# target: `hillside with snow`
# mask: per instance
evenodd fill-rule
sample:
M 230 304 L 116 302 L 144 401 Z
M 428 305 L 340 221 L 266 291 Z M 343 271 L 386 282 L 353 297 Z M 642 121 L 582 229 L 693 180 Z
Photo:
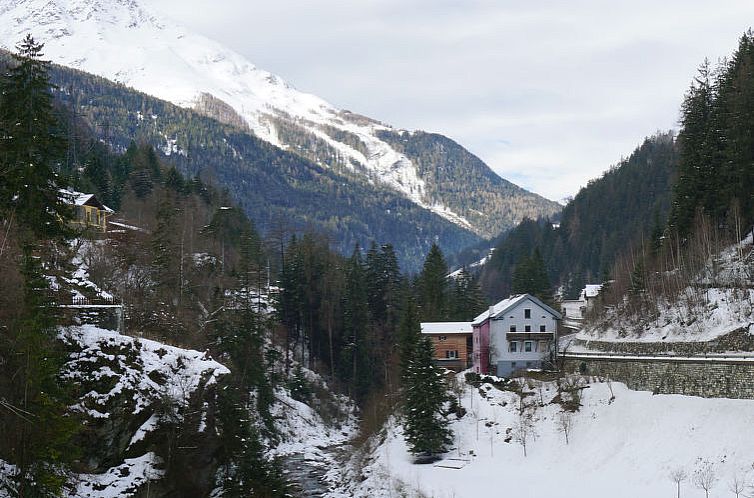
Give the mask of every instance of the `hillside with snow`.
M 676 268 L 665 272 L 658 279 L 659 284 L 652 285 L 645 291 L 640 305 L 635 305 L 631 299 L 626 299 L 617 306 L 607 308 L 600 314 L 592 318 L 586 326 L 574 338 L 577 344 L 590 341 L 656 343 L 701 342 L 710 341 L 738 330 L 748 330 L 754 334 L 754 289 L 751 284 L 754 273 L 754 239 L 751 233 L 742 240 L 710 255 L 702 265 L 693 271 L 686 271 Z M 677 290 L 661 292 L 662 288 L 673 289 Z M 660 291 L 654 291 L 653 287 L 661 287 Z
M 181 26 L 137 0 L 7 0 L 0 5 L 0 48 L 13 50 L 14 44 L 30 33 L 45 44 L 45 55 L 53 62 L 96 74 L 184 107 L 193 109 L 249 131 L 263 140 L 344 174 L 362 177 L 390 188 L 419 206 L 479 235 L 492 236 L 523 218 L 551 214 L 560 209 L 557 204 L 530 193 L 500 178 L 477 158 L 444 137 L 430 135 L 430 144 L 422 144 L 421 150 L 405 150 L 400 144 L 414 132 L 403 132 L 369 118 L 341 110 L 318 97 L 297 90 L 277 76 L 257 67 L 235 52 Z M 452 167 L 454 180 L 460 175 L 466 176 L 470 189 L 462 195 L 436 183 L 434 171 Z M 441 148 L 428 165 L 423 158 L 426 147 Z M 455 147 L 462 150 L 461 157 L 454 151 Z
M 699 498 L 706 496 L 693 482 L 694 476 L 709 469 L 714 475 L 712 496 L 730 496 L 728 489 L 735 476 L 751 485 L 751 449 L 754 439 L 750 426 L 754 421 L 754 402 L 749 400 L 707 399 L 676 395 L 653 395 L 649 392 L 631 391 L 622 384 L 601 382 L 597 379 L 573 378 L 562 383 L 533 381 L 523 390 L 524 396 L 483 383 L 477 388 L 464 383 L 460 401 L 467 412 L 459 419 L 454 417 L 451 426 L 455 436 L 453 447 L 437 464 L 413 465 L 400 426 L 394 421 L 390 423 L 367 458 L 367 464 L 360 474 L 362 481 L 338 496 L 386 498 L 396 496 L 447 498 L 470 498 L 484 495 L 538 498 L 545 496 L 594 498 L 608 496 L 619 498 L 675 496 L 676 485 L 669 475 L 675 470 L 683 470 L 686 476 L 681 483 L 681 496 Z M 576 391 L 581 406 L 574 412 L 567 411 L 562 401 L 570 401 Z M 520 437 L 522 423 L 527 428 L 526 457 Z M 569 421 L 568 444 L 562 428 L 564 417 Z

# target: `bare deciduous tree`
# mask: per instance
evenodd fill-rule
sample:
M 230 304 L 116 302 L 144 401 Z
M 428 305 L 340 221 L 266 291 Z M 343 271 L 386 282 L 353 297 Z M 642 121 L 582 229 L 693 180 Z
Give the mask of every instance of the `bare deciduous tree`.
M 564 434 L 565 438 L 566 444 L 569 444 L 569 436 L 571 432 L 573 422 L 571 412 L 563 411 L 558 414 L 557 422 L 557 426 L 558 430 Z
M 677 498 L 680 498 L 681 488 L 681 483 L 687 479 L 688 475 L 685 469 L 678 467 L 670 472 L 669 475 L 670 479 L 676 484 L 677 490 Z
M 513 430 L 513 436 L 514 440 L 521 444 L 525 458 L 527 455 L 527 447 L 528 443 L 535 435 L 533 424 L 531 417 L 526 414 L 525 410 L 520 411 Z
M 711 463 L 705 461 L 702 466 L 695 470 L 692 479 L 694 485 L 705 492 L 705 497 L 709 498 L 709 492 L 714 486 L 718 479 L 718 478 Z
M 735 472 L 728 482 L 728 486 L 730 491 L 735 494 L 736 498 L 740 498 L 741 494 L 749 487 L 748 477 L 746 473 L 742 474 L 738 472 Z
M 608 401 L 608 404 L 612 403 L 615 399 L 615 397 L 612 386 L 612 382 L 609 375 L 608 375 L 606 379 L 606 382 L 610 392 L 610 397 Z

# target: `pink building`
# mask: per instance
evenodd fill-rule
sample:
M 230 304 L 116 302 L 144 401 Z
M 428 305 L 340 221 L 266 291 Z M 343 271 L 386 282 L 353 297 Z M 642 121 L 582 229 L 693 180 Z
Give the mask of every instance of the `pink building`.
M 473 330 L 472 334 L 473 344 L 472 363 L 474 372 L 482 374 L 489 374 L 489 343 L 490 321 L 485 319 L 482 323 L 473 323 Z
M 518 370 L 544 368 L 552 365 L 556 350 L 558 325 L 562 315 L 532 295 L 522 294 L 500 301 L 478 316 L 472 321 L 473 369 L 476 373 L 508 377 Z

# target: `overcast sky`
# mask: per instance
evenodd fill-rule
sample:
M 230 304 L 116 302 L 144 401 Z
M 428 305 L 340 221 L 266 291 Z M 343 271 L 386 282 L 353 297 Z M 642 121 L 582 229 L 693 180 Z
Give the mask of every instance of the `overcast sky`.
M 399 128 L 418 129 L 446 134 L 480 157 L 502 177 L 554 200 L 575 194 L 579 188 L 627 155 L 647 136 L 658 130 L 677 129 L 679 104 L 698 66 L 706 56 L 713 61 L 732 52 L 740 35 L 754 23 L 754 1 L 641 0 L 635 1 L 573 0 L 563 1 L 423 0 L 144 0 L 170 15 L 175 20 L 234 49 L 262 68 L 279 75 L 298 89 L 318 95 L 338 107 L 373 117 Z

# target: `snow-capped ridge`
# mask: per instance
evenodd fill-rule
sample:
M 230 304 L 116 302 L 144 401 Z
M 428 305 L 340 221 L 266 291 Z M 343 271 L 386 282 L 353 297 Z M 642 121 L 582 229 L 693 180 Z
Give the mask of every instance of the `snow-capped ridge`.
M 0 8 L 0 47 L 14 51 L 14 44 L 30 33 L 45 45 L 45 57 L 57 63 L 94 73 L 186 108 L 195 108 L 202 95 L 210 95 L 230 107 L 257 137 L 281 148 L 289 148 L 275 122 L 279 120 L 310 133 L 336 151 L 345 166 L 353 169 L 356 164 L 370 181 L 379 182 L 398 192 L 415 203 L 464 228 L 478 231 L 467 219 L 449 207 L 429 198 L 426 185 L 414 163 L 376 135 L 379 130 L 393 130 L 389 126 L 367 117 L 337 108 L 317 96 L 299 91 L 278 76 L 258 68 L 239 54 L 203 36 L 195 34 L 137 0 L 11 0 Z M 323 131 L 325 126 L 358 139 L 362 147 L 340 140 Z M 326 166 L 330 158 L 312 158 Z

